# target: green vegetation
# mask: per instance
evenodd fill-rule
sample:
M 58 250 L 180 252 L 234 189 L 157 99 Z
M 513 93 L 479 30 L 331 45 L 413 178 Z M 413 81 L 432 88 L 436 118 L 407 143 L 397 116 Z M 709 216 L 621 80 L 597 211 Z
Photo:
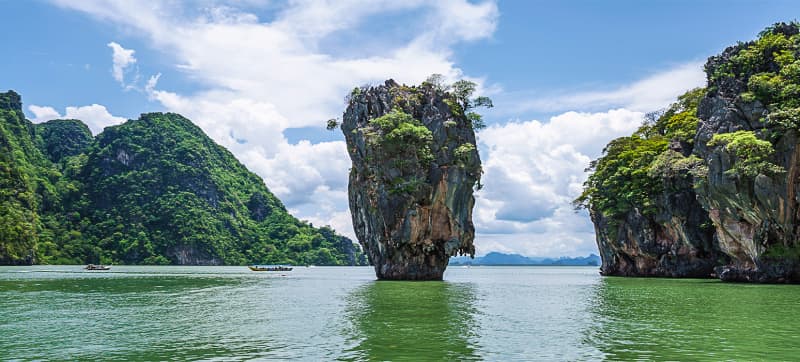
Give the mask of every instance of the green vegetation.
M 472 110 L 478 107 L 492 107 L 492 101 L 486 97 L 473 97 L 476 87 L 475 83 L 463 79 L 451 85 L 446 84 L 442 75 L 434 74 L 419 86 L 401 85 L 389 88 L 393 108 L 388 113 L 368 121 L 368 125 L 352 130 L 363 134 L 368 146 L 366 160 L 386 160 L 391 169 L 373 170 L 376 176 L 384 179 L 385 183 L 390 186 L 389 193 L 396 195 L 410 195 L 425 187 L 429 169 L 436 161 L 438 166 L 446 166 L 450 164 L 463 168 L 471 174 L 480 175 L 481 171 L 477 150 L 474 144 L 474 130 L 484 127 L 481 116 Z M 434 132 L 420 121 L 425 106 L 423 101 L 426 97 L 445 104 L 450 111 L 443 121 L 446 139 L 445 146 L 452 152 L 453 158 L 436 160 L 435 152 L 442 152 L 432 149 L 434 142 Z M 356 88 L 348 97 L 349 102 L 355 101 L 363 92 L 364 88 Z M 327 128 L 331 130 L 339 126 L 338 120 L 329 120 Z M 464 126 L 469 126 L 469 136 L 464 131 Z M 480 183 L 476 180 L 476 187 L 481 187 Z
M 380 117 L 370 120 L 368 126 L 360 129 L 364 134 L 366 139 L 375 155 L 381 159 L 386 159 L 401 175 L 392 179 L 390 193 L 395 194 L 407 194 L 412 193 L 421 185 L 423 181 L 416 171 L 429 168 L 434 158 L 431 148 L 433 141 L 433 133 L 418 120 L 396 107 L 390 112 Z
M 584 191 L 573 203 L 578 208 L 588 208 L 590 205 L 612 219 L 619 219 L 635 208 L 644 214 L 651 214 L 655 212 L 654 196 L 664 191 L 663 178 L 691 173 L 698 176 L 705 172 L 704 166 L 698 158 L 693 156 L 685 157 L 681 153 L 668 149 L 669 141 L 681 142 L 690 150 L 699 120 L 695 116 L 697 107 L 706 90 L 698 88 L 684 94 L 664 112 L 650 114 L 642 126 L 631 137 L 622 137 L 611 141 L 604 150 L 604 155 L 591 163 L 589 169 L 593 172 L 584 184 Z
M 336 119 L 330 119 L 327 121 L 326 128 L 326 129 L 330 131 L 334 130 L 339 127 L 339 121 Z
M 53 120 L 43 123 L 35 125 L 36 133 L 36 139 L 39 147 L 52 162 L 58 164 L 70 157 L 79 155 L 87 150 L 93 141 L 92 135 L 88 127 L 79 120 L 70 119 L 66 120 Z
M 457 147 L 454 152 L 454 157 L 457 163 L 461 165 L 465 165 L 469 163 L 471 158 L 474 153 L 475 155 L 476 148 L 474 144 L 468 143 L 464 143 Z
M 756 41 L 739 45 L 736 53 L 730 56 L 728 60 L 718 65 L 712 74 L 712 81 L 722 81 L 728 78 L 739 80 L 746 83 L 747 90 L 738 96 L 744 102 L 759 102 L 767 108 L 768 114 L 763 120 L 767 128 L 757 134 L 752 131 L 741 131 L 714 135 L 707 146 L 720 147 L 735 156 L 734 166 L 725 173 L 731 177 L 754 177 L 759 174 L 773 175 L 783 173 L 783 168 L 771 162 L 770 157 L 774 152 L 774 144 L 788 131 L 800 131 L 800 53 L 800 35 L 797 23 L 778 23 L 764 30 Z
M 394 108 L 392 111 L 382 116 L 369 121 L 369 125 L 380 132 L 372 132 L 368 133 L 370 141 L 379 145 L 386 153 L 408 160 L 409 155 L 414 160 L 427 167 L 433 159 L 433 155 L 431 149 L 433 138 L 432 132 L 425 127 L 421 122 L 398 108 Z
M 763 31 L 756 41 L 740 44 L 718 57 L 712 58 L 706 71 L 709 75 L 709 92 L 718 92 L 720 84 L 742 85 L 738 88 L 730 85 L 724 89 L 739 89 L 738 100 L 748 103 L 758 102 L 767 108 L 768 114 L 762 121 L 766 127 L 758 132 L 742 130 L 730 133 L 717 134 L 707 143 L 707 147 L 720 147 L 733 157 L 733 165 L 724 173 L 729 177 L 752 178 L 759 174 L 774 175 L 781 174 L 785 170 L 769 160 L 774 152 L 774 144 L 789 131 L 800 131 L 800 38 L 798 24 L 779 23 Z M 606 148 L 602 157 L 592 162 L 589 169 L 594 171 L 584 185 L 584 193 L 574 201 L 577 207 L 592 207 L 613 219 L 624 217 L 626 213 L 635 208 L 646 214 L 654 212 L 652 201 L 665 187 L 664 179 L 693 175 L 696 186 L 705 181 L 709 168 L 703 160 L 694 155 L 683 156 L 692 149 L 699 121 L 695 115 L 699 101 L 705 94 L 705 89 L 696 89 L 685 94 L 663 114 L 651 116 L 640 129 L 631 136 L 613 140 Z M 668 149 L 669 142 L 679 142 L 684 153 Z
M 41 199 L 36 193 L 37 188 L 49 189 L 53 187 L 49 180 L 39 178 L 39 166 L 43 158 L 31 141 L 30 135 L 32 128 L 24 121 L 19 102 L 19 96 L 14 93 L 0 94 L 0 116 L 5 122 L 0 122 L 0 263 L 5 264 L 26 263 L 34 258 L 33 250 L 38 240 L 41 227 L 41 221 L 38 215 Z
M 0 255 L 0 264 L 41 263 L 207 264 L 284 263 L 298 264 L 343 265 L 364 262 L 360 252 L 349 239 L 338 235 L 328 227 L 316 228 L 289 215 L 282 203 L 272 195 L 258 176 L 250 172 L 225 149 L 216 144 L 188 120 L 176 114 L 151 113 L 119 126 L 109 127 L 93 140 L 85 125 L 75 120 L 52 121 L 35 126 L 23 118 L 18 95 L 10 92 L 0 95 Z
M 778 23 L 764 30 L 756 41 L 739 45 L 740 50 L 712 71 L 711 81 L 721 81 L 725 78 L 740 79 L 746 83 L 748 90 L 739 95 L 744 102 L 760 101 L 771 113 L 764 121 L 769 125 L 775 125 L 784 130 L 800 130 L 800 82 L 800 36 L 797 23 L 786 24 Z
M 731 169 L 724 172 L 728 175 L 733 176 L 754 177 L 760 173 L 767 174 L 777 174 L 785 172 L 783 168 L 770 162 L 768 157 L 774 153 L 774 149 L 772 145 L 769 141 L 758 139 L 753 131 L 737 131 L 732 133 L 715 134 L 708 145 L 712 147 L 717 146 L 723 146 L 725 150 L 736 156 L 736 160 Z
M 492 108 L 493 104 L 490 98 L 484 96 L 472 97 L 477 85 L 473 82 L 465 80 L 458 80 L 450 88 L 454 99 L 445 100 L 453 113 L 459 115 L 464 115 L 470 122 L 473 129 L 478 130 L 485 128 L 482 116 L 473 110 L 479 107 Z M 430 76 L 435 77 L 436 75 Z
M 788 246 L 778 243 L 769 246 L 766 250 L 763 256 L 768 259 L 771 258 L 782 260 L 800 261 L 800 245 L 795 244 Z

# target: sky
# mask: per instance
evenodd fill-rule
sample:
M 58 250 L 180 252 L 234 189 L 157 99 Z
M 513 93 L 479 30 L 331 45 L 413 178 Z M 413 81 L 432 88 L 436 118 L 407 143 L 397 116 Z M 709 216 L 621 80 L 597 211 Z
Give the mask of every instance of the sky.
M 96 135 L 107 127 L 152 111 L 178 112 L 191 119 L 219 144 L 231 150 L 250 170 L 258 174 L 294 215 L 318 225 L 328 225 L 355 239 L 347 203 L 347 175 L 350 164 L 341 132 L 325 131 L 325 120 L 342 115 L 345 96 L 352 87 L 394 79 L 401 83 L 417 84 L 435 72 L 450 80 L 469 79 L 479 84 L 479 93 L 493 98 L 495 107 L 483 113 L 488 127 L 478 133 L 478 146 L 485 172 L 474 210 L 477 255 L 498 251 L 534 256 L 580 256 L 597 252 L 593 228 L 586 211 L 575 212 L 569 202 L 579 194 L 590 161 L 600 156 L 606 142 L 636 130 L 646 112 L 666 107 L 682 92 L 705 84 L 703 62 L 738 41 L 750 40 L 771 23 L 796 20 L 800 2 L 727 0 L 613 1 L 372 0 L 298 1 L 249 0 L 221 1 L 78 0 L 26 1 L 0 0 L 0 32 L 5 33 L 0 68 L 0 89 L 13 89 L 22 95 L 26 116 L 36 123 L 61 117 L 82 119 Z

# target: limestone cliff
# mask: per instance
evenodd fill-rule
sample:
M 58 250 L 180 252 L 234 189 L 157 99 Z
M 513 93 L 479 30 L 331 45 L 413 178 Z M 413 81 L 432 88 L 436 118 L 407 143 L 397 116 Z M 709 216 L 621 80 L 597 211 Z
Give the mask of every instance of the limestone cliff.
M 650 119 L 634 135 L 612 141 L 604 151 L 605 155 L 591 164 L 594 171 L 585 185 L 584 194 L 576 201 L 590 210 L 603 260 L 602 273 L 609 275 L 654 276 L 708 276 L 713 269 L 722 280 L 757 282 L 800 282 L 800 208 L 798 132 L 800 128 L 800 37 L 798 25 L 779 23 L 763 31 L 757 40 L 736 45 L 709 59 L 705 67 L 708 81 L 707 88 L 689 92 L 661 116 Z
M 723 280 L 769 282 L 800 281 L 800 257 L 798 246 L 800 234 L 800 209 L 797 204 L 800 199 L 798 132 L 798 109 L 800 94 L 796 89 L 800 83 L 800 61 L 795 59 L 800 55 L 798 28 L 796 24 L 777 24 L 761 34 L 758 40 L 728 48 L 721 55 L 710 58 L 706 65 L 710 90 L 699 106 L 698 116 L 701 120 L 696 137 L 694 153 L 707 162 L 708 176 L 698 184 L 699 199 L 716 227 L 716 237 L 722 250 L 731 257 L 731 263 L 720 267 L 719 275 Z M 751 149 L 763 144 L 764 154 L 743 153 L 741 147 L 737 149 L 734 142 L 739 142 Z M 714 142 L 726 135 L 731 140 L 724 142 Z
M 576 201 L 589 209 L 595 227 L 598 244 L 602 259 L 601 273 L 605 275 L 683 277 L 707 277 L 711 275 L 718 260 L 725 257 L 714 242 L 710 218 L 698 203 L 693 184 L 695 174 L 693 167 L 702 162 L 691 156 L 697 124 L 696 109 L 706 89 L 695 89 L 684 94 L 664 112 L 652 115 L 632 136 L 615 139 L 604 149 L 605 155 L 592 163 L 593 174 L 588 178 L 584 194 Z
M 602 259 L 601 270 L 602 275 L 633 276 L 687 277 L 707 277 L 713 273 L 717 260 L 724 257 L 714 240 L 709 218 L 696 199 L 690 175 L 676 175 L 659 179 L 665 185 L 664 190 L 653 196 L 656 214 L 645 214 L 638 208 L 633 208 L 620 219 L 611 218 L 595 208 L 589 211 L 596 230 L 597 240 Z
M 349 204 L 356 234 L 376 272 L 379 279 L 441 280 L 450 256 L 474 253 L 474 227 L 471 219 L 474 202 L 473 190 L 479 183 L 481 172 L 480 162 L 468 104 L 433 84 L 425 83 L 418 87 L 402 86 L 389 79 L 384 85 L 354 89 L 343 117 L 342 126 L 352 164 L 349 179 Z

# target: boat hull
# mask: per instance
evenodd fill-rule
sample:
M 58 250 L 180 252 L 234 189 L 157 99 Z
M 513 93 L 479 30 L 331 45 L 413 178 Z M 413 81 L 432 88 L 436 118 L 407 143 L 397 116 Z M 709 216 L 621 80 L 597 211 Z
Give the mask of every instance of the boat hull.
M 252 271 L 290 271 L 294 268 L 287 266 L 248 266 L 248 268 Z

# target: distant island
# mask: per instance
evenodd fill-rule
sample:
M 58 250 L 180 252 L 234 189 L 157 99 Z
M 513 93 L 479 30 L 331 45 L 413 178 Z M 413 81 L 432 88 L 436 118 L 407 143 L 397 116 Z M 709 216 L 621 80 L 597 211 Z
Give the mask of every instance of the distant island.
M 508 254 L 497 252 L 490 252 L 484 256 L 472 259 L 466 256 L 455 257 L 451 258 L 449 264 L 453 266 L 468 265 L 493 265 L 497 266 L 504 265 L 522 265 L 545 266 L 599 266 L 601 261 L 600 256 L 593 253 L 585 257 L 563 257 L 557 258 L 535 257 L 528 257 L 517 254 Z

